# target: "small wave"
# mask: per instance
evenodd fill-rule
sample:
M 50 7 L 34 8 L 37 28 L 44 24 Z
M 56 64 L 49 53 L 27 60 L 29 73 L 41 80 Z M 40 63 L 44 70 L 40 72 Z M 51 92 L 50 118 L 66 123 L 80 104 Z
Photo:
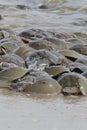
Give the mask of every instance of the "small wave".
M 28 5 L 32 7 L 36 7 L 40 4 L 44 4 L 48 6 L 57 6 L 66 2 L 68 0 L 0 0 L 0 3 L 4 5 L 18 5 L 16 4 L 21 5 L 27 5 L 28 7 Z
M 87 5 L 81 7 L 77 10 L 83 12 L 87 12 Z

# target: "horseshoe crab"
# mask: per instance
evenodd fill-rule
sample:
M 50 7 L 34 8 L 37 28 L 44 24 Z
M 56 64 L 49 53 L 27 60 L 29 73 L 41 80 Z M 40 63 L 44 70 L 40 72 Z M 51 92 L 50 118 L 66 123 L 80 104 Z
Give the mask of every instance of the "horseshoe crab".
M 61 39 L 76 39 L 78 37 L 74 34 L 70 34 L 64 33 L 55 33 L 55 37 L 57 37 Z
M 66 41 L 55 37 L 46 37 L 42 40 L 45 40 L 52 43 L 54 46 L 55 44 L 58 50 L 63 50 L 68 48 L 67 43 L 65 42 Z
M 61 87 L 57 82 L 57 81 L 51 78 L 46 72 L 40 71 L 36 72 L 38 71 L 34 72 L 36 71 L 32 72 L 28 75 L 27 74 L 27 78 L 25 77 L 21 79 L 15 84 L 16 83 L 12 83 L 11 87 L 14 89 L 17 89 L 17 91 L 22 91 L 27 93 L 31 93 L 44 94 L 57 94 L 61 92 Z
M 87 66 L 85 65 L 81 66 L 83 65 L 79 66 L 78 66 L 70 70 L 73 72 L 82 73 L 86 71 L 87 71 Z
M 25 30 L 19 33 L 19 36 L 22 37 L 27 38 L 25 39 L 35 40 L 42 39 L 47 36 L 47 37 L 51 36 L 52 37 L 53 36 L 51 32 L 40 30 L 42 29 L 28 29 L 30 30 Z
M 34 82 L 36 83 L 30 84 L 26 84 L 26 86 L 24 88 L 24 92 L 32 92 L 46 94 L 57 94 L 61 92 L 61 87 L 57 82 L 57 81 L 51 78 L 50 79 L 46 79 L 42 80 L 44 79 Z
M 28 72 L 28 70 L 21 67 L 12 67 L 14 68 L 9 68 L 5 70 L 0 71 L 0 81 L 5 81 L 10 82 L 14 80 L 18 79 L 23 76 Z
M 13 31 L 7 28 L 0 28 L 0 41 L 2 39 L 6 39 L 11 37 L 11 36 L 15 35 Z
M 51 64 L 58 64 L 58 57 L 56 55 L 49 51 L 44 49 L 40 49 L 40 50 L 33 52 L 30 56 L 25 59 L 25 63 L 27 68 L 32 69 L 43 69 L 43 67 L 48 66 Z
M 17 55 L 18 55 L 24 59 L 26 59 L 27 56 L 31 55 L 31 52 L 32 54 L 35 50 L 27 45 L 24 45 L 19 47 L 13 52 Z
M 63 50 L 58 52 L 60 53 L 71 60 L 74 61 L 80 58 L 84 58 L 83 57 L 82 55 L 78 53 L 73 50 Z
M 69 73 L 66 73 L 62 75 L 58 78 L 58 82 L 62 87 L 62 91 L 63 93 L 74 94 L 80 94 L 81 93 L 83 95 L 87 95 L 87 79 L 83 76 L 77 73 L 73 72 Z
M 74 62 L 79 63 L 80 63 L 84 65 L 87 65 L 87 57 L 86 56 L 84 57 L 82 59 L 82 57 L 78 59 Z
M 87 78 L 87 71 L 86 71 L 81 74 L 86 78 Z
M 87 45 L 83 45 L 77 44 L 79 45 L 75 45 L 70 48 L 70 49 L 75 51 L 81 54 L 87 55 Z
M 13 53 L 11 54 L 2 55 L 0 58 L 0 63 L 3 62 L 12 63 L 18 66 L 23 67 L 25 66 L 24 60 L 20 57 L 17 55 Z
M 50 51 L 54 51 L 54 52 L 58 50 L 60 50 L 67 49 L 67 45 L 65 41 L 64 43 L 64 41 L 57 38 L 46 38 L 42 39 L 36 40 L 29 42 L 29 46 L 33 48 L 38 50 L 39 49 L 46 49 Z
M 81 44 L 84 45 L 85 45 L 85 42 L 82 40 L 77 38 L 75 39 L 69 39 L 65 40 L 69 45 L 70 49 L 71 48 L 75 45 L 76 45 L 80 44 L 81 46 Z M 73 50 L 73 49 L 72 48 L 72 50 Z
M 70 70 L 70 71 L 80 73 L 82 73 L 87 70 L 87 66 L 81 63 L 77 62 L 74 62 L 72 63 L 67 66 Z
M 61 74 L 61 73 L 70 72 L 69 69 L 64 66 L 48 66 L 50 67 L 46 67 L 45 70 L 47 73 L 53 77 Z
M 3 48 L 4 49 L 6 53 L 11 53 L 17 48 L 18 48 L 17 44 L 12 43 L 9 41 L 2 43 L 0 46 L 1 49 L 0 50 Z
M 82 66 L 83 66 L 83 64 L 74 62 L 73 62 L 67 65 L 67 69 L 68 67 L 70 71 L 71 71 L 76 68 Z
M 74 33 L 77 37 L 83 41 L 84 41 L 85 44 L 87 41 L 87 34 L 80 31 L 81 32 L 76 32 Z
M 8 38 L 9 37 L 9 33 L 5 31 L 0 31 L 0 40 L 4 38 Z

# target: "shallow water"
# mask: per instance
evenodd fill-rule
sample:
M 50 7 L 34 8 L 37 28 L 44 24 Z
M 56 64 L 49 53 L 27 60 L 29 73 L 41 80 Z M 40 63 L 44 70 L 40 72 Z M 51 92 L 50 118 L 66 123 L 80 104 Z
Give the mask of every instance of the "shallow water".
M 37 96 L 24 95 L 24 94 L 17 93 L 10 91 L 1 89 L 0 92 L 0 116 L 1 114 L 0 123 L 0 128 L 3 130 L 29 130 L 27 129 L 34 130 L 68 130 L 66 129 L 75 130 L 86 130 L 87 128 L 87 97 L 79 97 L 73 96 L 65 97 L 61 95 L 57 97 L 53 96 L 54 97 L 50 97 L 48 96 L 47 98 L 41 97 L 36 98 Z M 0 0 L 0 4 L 6 5 L 4 6 L 5 7 L 0 6 L 0 14 L 1 14 L 3 18 L 0 22 L 0 27 L 5 27 L 10 28 L 15 31 L 14 32 L 18 33 L 22 30 L 30 28 L 37 28 L 46 30 L 50 30 L 60 32 L 65 32 L 70 33 L 68 32 L 77 33 L 84 33 L 84 37 L 87 41 L 87 16 L 86 18 L 87 12 L 87 0 L 74 0 L 76 1 L 70 0 Z M 41 9 L 37 8 L 42 4 L 44 4 L 49 8 L 47 9 Z M 24 9 L 20 9 L 15 6 L 16 5 L 26 5 L 28 6 Z
M 7 5 L 10 5 L 10 7 L 4 9 L 3 7 L 0 11 L 1 15 L 2 13 L 3 18 L 4 19 L 0 21 L 0 27 L 8 27 L 12 28 L 16 31 L 18 32 L 19 31 L 28 28 L 38 28 L 51 30 L 55 30 L 59 32 L 66 32 L 64 31 L 71 32 L 80 32 L 87 33 L 87 26 L 86 28 L 87 22 L 86 14 L 87 12 L 87 1 L 85 0 L 75 0 L 73 3 L 73 0 L 21 0 L 0 0 L 0 3 Z M 23 10 L 21 10 L 15 7 L 12 8 L 11 4 L 12 5 L 26 5 L 30 8 L 27 8 Z M 49 8 L 47 9 L 39 9 L 38 6 L 42 4 L 44 4 Z M 16 25 L 15 23 L 16 20 Z

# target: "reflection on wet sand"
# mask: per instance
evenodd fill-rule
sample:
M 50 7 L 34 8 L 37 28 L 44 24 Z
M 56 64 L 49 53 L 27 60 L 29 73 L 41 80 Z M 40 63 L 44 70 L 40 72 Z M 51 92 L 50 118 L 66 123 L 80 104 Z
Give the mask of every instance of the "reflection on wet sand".
M 0 127 L 3 129 L 10 130 L 10 129 L 14 130 L 17 129 L 26 130 L 29 128 L 33 130 L 36 129 L 36 130 L 40 129 L 44 130 L 44 124 L 45 126 L 45 130 L 49 130 L 47 129 L 50 128 L 50 130 L 56 130 L 60 128 L 62 130 L 66 130 L 69 128 L 72 130 L 76 128 L 79 130 L 83 130 L 81 129 L 84 128 L 84 130 L 86 130 L 87 110 L 86 112 L 87 106 L 86 108 L 87 104 L 86 98 L 82 97 L 78 97 L 74 96 L 63 97 L 62 95 L 56 98 L 45 99 L 33 98 L 28 97 L 25 95 L 23 94 L 22 96 L 21 94 L 6 90 L 0 90 L 0 116 L 1 114 L 0 123 Z M 72 122 L 73 119 L 73 124 Z

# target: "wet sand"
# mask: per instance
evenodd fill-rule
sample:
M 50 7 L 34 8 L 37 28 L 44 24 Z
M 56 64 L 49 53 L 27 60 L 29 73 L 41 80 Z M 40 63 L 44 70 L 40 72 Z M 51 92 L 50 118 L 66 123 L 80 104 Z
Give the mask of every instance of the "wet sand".
M 61 95 L 57 97 L 51 97 L 47 99 L 42 98 L 42 99 L 34 97 L 31 97 L 17 93 L 10 91 L 1 89 L 0 92 L 0 128 L 3 130 L 29 130 L 27 129 L 34 130 L 69 130 L 67 129 L 74 130 L 86 130 L 87 128 L 87 102 L 86 97 L 80 97 L 72 96 L 64 97 Z

